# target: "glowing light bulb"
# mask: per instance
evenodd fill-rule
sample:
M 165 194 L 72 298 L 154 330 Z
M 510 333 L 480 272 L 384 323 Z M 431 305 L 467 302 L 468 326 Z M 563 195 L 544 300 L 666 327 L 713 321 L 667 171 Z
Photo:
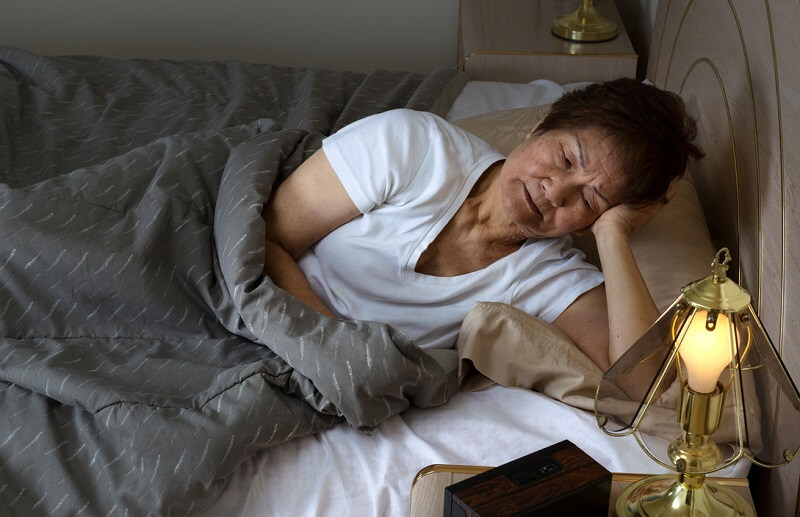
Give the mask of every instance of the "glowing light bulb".
M 697 310 L 684 335 L 678 350 L 679 355 L 685 364 L 689 387 L 697 393 L 710 393 L 714 391 L 718 380 L 721 373 L 732 360 L 730 338 L 729 321 L 726 315 L 718 312 L 716 323 L 710 330 L 707 326 L 706 321 L 708 313 L 703 310 Z

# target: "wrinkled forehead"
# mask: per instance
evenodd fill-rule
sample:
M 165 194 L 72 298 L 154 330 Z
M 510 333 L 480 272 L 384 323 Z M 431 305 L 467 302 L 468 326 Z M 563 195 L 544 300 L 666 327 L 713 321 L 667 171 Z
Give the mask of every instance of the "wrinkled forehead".
M 624 199 L 628 198 L 628 194 L 634 189 L 637 181 L 636 167 L 631 155 L 631 149 L 622 142 L 618 137 L 600 129 L 592 128 L 576 132 L 576 138 L 581 141 L 588 172 L 597 174 L 604 196 L 612 206 L 622 203 Z

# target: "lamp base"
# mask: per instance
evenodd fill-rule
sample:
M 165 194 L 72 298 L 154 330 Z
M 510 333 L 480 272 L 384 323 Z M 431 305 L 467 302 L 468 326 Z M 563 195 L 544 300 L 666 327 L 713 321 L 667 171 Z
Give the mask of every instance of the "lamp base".
M 599 14 L 590 2 L 585 2 L 572 12 L 554 19 L 552 27 L 553 34 L 567 40 L 585 42 L 597 42 L 611 40 L 617 36 L 617 23 Z
M 673 474 L 645 478 L 632 484 L 622 492 L 617 500 L 616 511 L 618 517 L 687 517 L 702 516 L 725 517 L 756 517 L 755 511 L 744 498 L 729 488 L 713 481 L 700 479 L 700 483 L 681 483 L 679 476 Z

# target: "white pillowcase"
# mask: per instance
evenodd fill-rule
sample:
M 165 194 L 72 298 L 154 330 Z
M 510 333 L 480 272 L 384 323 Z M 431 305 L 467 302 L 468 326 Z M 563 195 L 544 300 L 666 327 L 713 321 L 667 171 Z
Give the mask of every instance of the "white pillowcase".
M 455 100 L 445 118 L 450 121 L 501 110 L 505 110 L 552 103 L 566 92 L 592 84 L 588 82 L 570 83 L 562 85 L 549 80 L 541 79 L 526 83 L 513 83 L 489 81 L 468 81 Z

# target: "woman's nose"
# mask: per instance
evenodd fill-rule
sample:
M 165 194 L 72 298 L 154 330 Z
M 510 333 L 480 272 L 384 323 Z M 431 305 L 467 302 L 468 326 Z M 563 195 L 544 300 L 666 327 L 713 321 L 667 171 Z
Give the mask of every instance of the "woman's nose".
M 568 178 L 563 177 L 563 175 L 555 175 L 550 178 L 545 187 L 546 197 L 553 207 L 560 207 L 568 203 L 570 199 L 574 198 L 576 193 L 580 190 L 576 182 L 572 181 Z

